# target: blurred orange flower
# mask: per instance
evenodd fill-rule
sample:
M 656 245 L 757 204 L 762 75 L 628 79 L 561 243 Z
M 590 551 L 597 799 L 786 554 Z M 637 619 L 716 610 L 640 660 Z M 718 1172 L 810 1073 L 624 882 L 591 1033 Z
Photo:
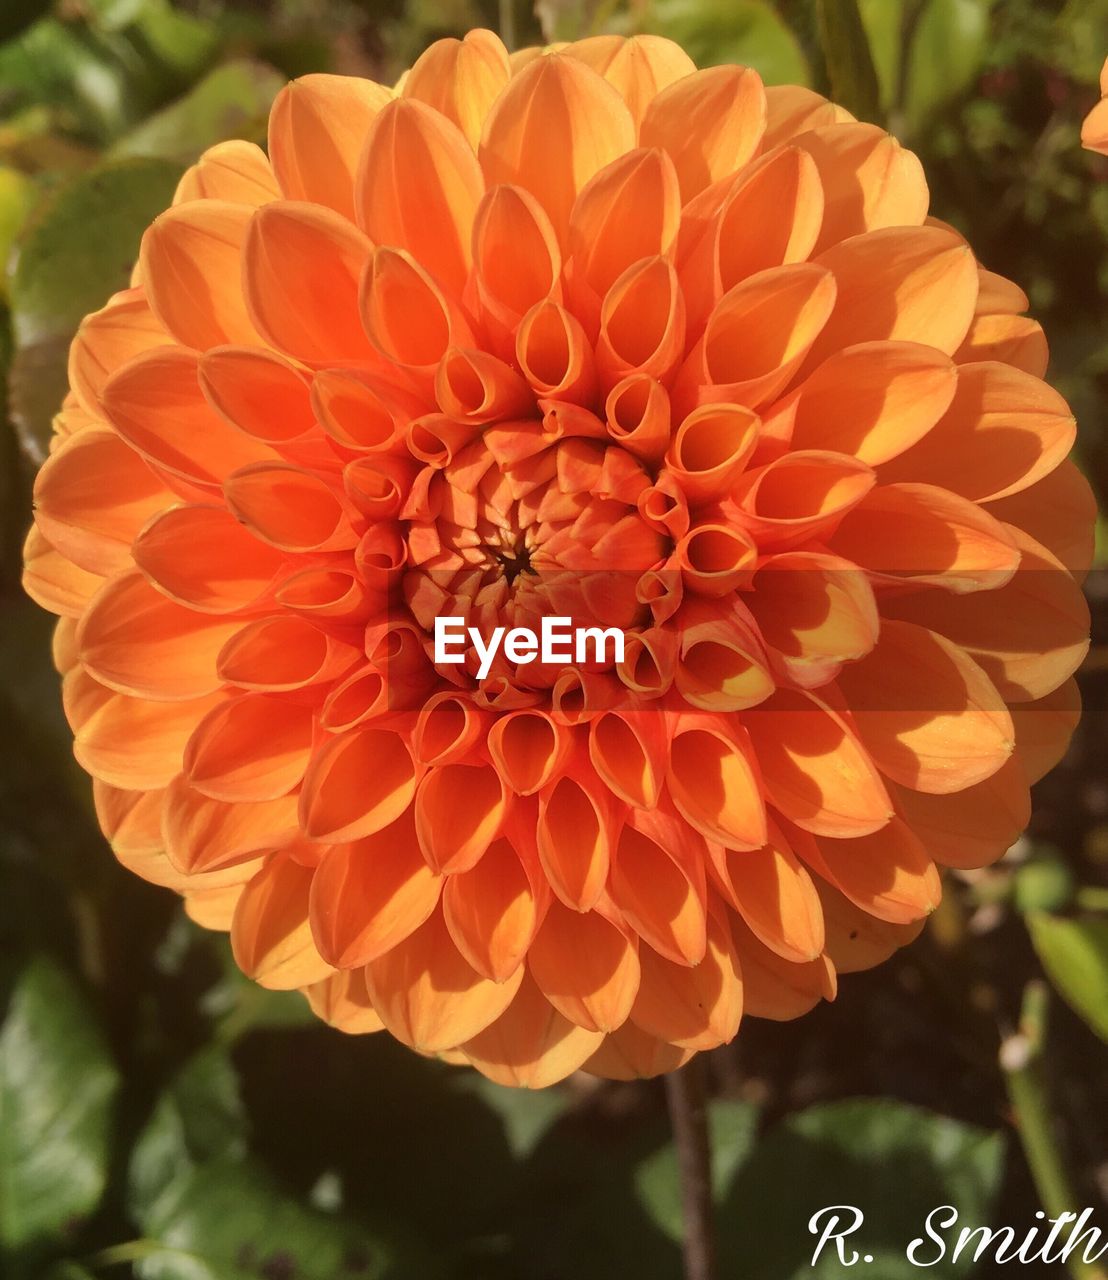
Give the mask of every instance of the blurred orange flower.
M 1108 155 L 1108 58 L 1106 60 L 1100 74 L 1100 85 L 1101 99 L 1089 113 L 1082 125 L 1081 136 L 1082 145 L 1089 150 Z
M 509 56 L 494 35 L 480 31 L 430 47 L 395 90 L 358 79 L 313 74 L 288 85 L 272 107 L 268 153 L 239 141 L 206 152 L 145 236 L 132 286 L 84 321 L 71 349 L 71 387 L 38 488 L 26 559 L 27 591 L 60 617 L 55 648 L 79 762 L 92 774 L 101 824 L 122 864 L 183 894 L 193 919 L 229 933 L 238 964 L 264 986 L 302 989 L 319 1015 L 347 1032 L 378 1030 L 509 1084 L 544 1086 L 579 1068 L 615 1078 L 659 1073 L 735 1036 L 742 1013 L 787 1020 L 834 996 L 838 974 L 877 964 L 914 936 L 940 899 L 939 867 L 978 867 L 1002 855 L 1028 820 L 1028 786 L 1060 758 L 1079 713 L 1073 673 L 1086 649 L 1089 622 L 1078 583 L 1091 558 L 1093 501 L 1069 454 L 1075 426 L 1065 402 L 1043 382 L 1047 346 L 1019 288 L 981 268 L 958 232 L 928 216 L 928 189 L 917 158 L 888 135 L 801 87 L 769 87 L 743 66 L 697 70 L 677 45 L 652 37 L 603 37 Z M 623 662 L 553 669 L 499 657 L 489 678 L 431 660 L 434 619 L 449 614 L 490 629 L 554 614 L 627 631 Z

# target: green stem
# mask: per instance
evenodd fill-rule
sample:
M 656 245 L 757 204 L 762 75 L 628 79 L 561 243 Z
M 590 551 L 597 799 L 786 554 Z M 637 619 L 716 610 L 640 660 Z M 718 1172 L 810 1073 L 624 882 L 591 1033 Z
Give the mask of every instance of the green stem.
M 509 52 L 513 51 L 516 45 L 515 16 L 515 5 L 514 0 L 499 0 L 498 6 L 499 32 L 502 41 Z
M 161 1251 L 163 1247 L 159 1242 L 147 1239 L 138 1239 L 106 1248 L 86 1259 L 85 1264 L 89 1270 L 97 1271 L 145 1259 L 155 1253 Z
M 999 1062 L 1004 1072 L 1017 1130 L 1040 1201 L 1049 1219 L 1077 1212 L 1077 1195 L 1065 1165 L 1057 1138 L 1043 1060 L 1049 1004 L 1049 990 L 1043 981 L 1033 981 L 1025 987 L 1019 1029 L 1002 1043 Z M 1085 1263 L 1077 1252 L 1066 1261 L 1073 1280 L 1108 1280 L 1108 1271 L 1099 1265 Z
M 1075 897 L 1075 904 L 1080 909 L 1095 912 L 1103 912 L 1108 911 L 1108 888 L 1104 888 L 1092 886 L 1087 886 L 1077 890 Z
M 678 1162 L 682 1203 L 684 1232 L 683 1247 L 685 1280 L 716 1280 L 716 1255 L 711 1176 L 711 1150 L 707 1119 L 703 1061 L 698 1053 L 683 1069 L 665 1075 L 667 1101 Z

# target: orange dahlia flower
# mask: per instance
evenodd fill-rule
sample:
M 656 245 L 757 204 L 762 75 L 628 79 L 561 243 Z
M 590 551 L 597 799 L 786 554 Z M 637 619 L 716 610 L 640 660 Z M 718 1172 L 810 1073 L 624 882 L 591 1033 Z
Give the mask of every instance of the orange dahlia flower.
M 1028 820 L 1028 786 L 1060 757 L 1078 715 L 1073 673 L 1086 649 L 1088 620 L 1077 579 L 1091 559 L 1090 491 L 1068 457 L 1075 426 L 1065 402 L 1042 381 L 1047 348 L 1019 288 L 981 268 L 959 233 L 930 218 L 921 164 L 892 138 L 802 87 L 768 87 L 747 67 L 698 69 L 664 39 L 603 37 L 513 56 L 483 31 L 431 46 L 395 91 L 361 79 L 307 75 L 281 92 L 270 115 L 268 154 L 244 141 L 215 146 L 184 176 L 173 204 L 146 232 L 132 286 L 82 323 L 26 552 L 26 589 L 60 617 L 55 650 L 79 761 L 93 776 L 100 822 L 122 864 L 183 894 L 193 920 L 229 932 L 238 964 L 264 986 L 302 989 L 319 1015 L 347 1032 L 387 1030 L 418 1051 L 470 1064 L 499 1082 L 542 1087 L 579 1068 L 612 1078 L 656 1074 L 735 1036 L 742 1014 L 788 1020 L 835 995 L 837 975 L 876 964 L 914 936 L 940 899 L 940 867 L 976 867 L 1000 856 Z M 492 671 L 434 662 L 432 630 L 441 615 L 490 629 L 548 614 L 624 629 L 624 659 L 544 666 L 498 655 Z
M 1082 125 L 1081 136 L 1082 145 L 1087 149 L 1108 155 L 1108 60 L 1107 58 L 1100 73 L 1100 85 L 1101 99 L 1088 114 Z

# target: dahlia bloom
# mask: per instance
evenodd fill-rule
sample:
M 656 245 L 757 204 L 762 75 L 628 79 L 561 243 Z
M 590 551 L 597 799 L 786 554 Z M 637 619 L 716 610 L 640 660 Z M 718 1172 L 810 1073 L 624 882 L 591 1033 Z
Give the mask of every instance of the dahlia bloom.
M 1088 114 L 1082 125 L 1081 136 L 1082 145 L 1089 150 L 1108 155 L 1108 60 L 1107 58 L 1100 73 L 1100 85 L 1101 99 Z
M 915 936 L 939 900 L 941 867 L 977 868 L 1002 855 L 1028 819 L 1028 786 L 1060 758 L 1079 713 L 1073 674 L 1087 647 L 1088 619 L 1078 582 L 1091 557 L 1092 499 L 1069 454 L 1075 426 L 1065 402 L 1043 382 L 1047 347 L 1020 288 L 980 267 L 960 234 L 930 217 L 921 164 L 888 135 L 802 87 L 770 87 L 739 65 L 698 71 L 678 46 L 656 37 L 605 37 L 510 56 L 492 33 L 435 43 L 394 90 L 360 79 L 311 74 L 289 85 L 273 104 L 267 149 L 227 142 L 205 153 L 145 235 L 132 284 L 82 323 L 26 550 L 26 589 L 53 613 L 66 708 L 105 834 L 123 865 L 182 894 L 192 919 L 229 934 L 239 966 L 265 987 L 302 989 L 320 1017 L 349 1033 L 385 1029 L 419 1052 L 471 1065 L 500 1083 L 542 1087 L 580 1069 L 619 1079 L 661 1073 L 735 1036 L 742 1014 L 788 1020 L 835 996 L 837 975 L 877 964 Z M 548 667 L 498 658 L 492 673 L 432 661 L 434 619 L 449 614 L 486 628 L 557 614 L 626 631 L 624 660 Z

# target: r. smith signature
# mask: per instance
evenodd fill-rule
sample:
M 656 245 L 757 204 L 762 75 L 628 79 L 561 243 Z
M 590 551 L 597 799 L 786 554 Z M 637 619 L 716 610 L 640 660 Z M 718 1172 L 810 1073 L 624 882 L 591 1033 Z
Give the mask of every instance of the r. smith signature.
M 905 1249 L 905 1257 L 913 1265 L 925 1269 L 944 1261 L 956 1262 L 963 1257 L 978 1261 L 988 1257 L 997 1263 L 1065 1262 L 1074 1256 L 1089 1264 L 1108 1253 L 1108 1234 L 1089 1223 L 1094 1211 L 1086 1207 L 1080 1214 L 1067 1212 L 1049 1220 L 1041 1210 L 1034 1215 L 1039 1222 L 1020 1237 L 1015 1227 L 959 1227 L 959 1212 L 947 1204 L 931 1211 L 923 1223 L 924 1235 L 912 1240 Z M 835 1251 L 844 1268 L 875 1261 L 872 1254 L 861 1252 L 848 1239 L 864 1225 L 864 1214 L 857 1206 L 837 1205 L 820 1209 L 809 1219 L 808 1231 L 818 1238 L 810 1263 L 814 1267 L 825 1251 Z

